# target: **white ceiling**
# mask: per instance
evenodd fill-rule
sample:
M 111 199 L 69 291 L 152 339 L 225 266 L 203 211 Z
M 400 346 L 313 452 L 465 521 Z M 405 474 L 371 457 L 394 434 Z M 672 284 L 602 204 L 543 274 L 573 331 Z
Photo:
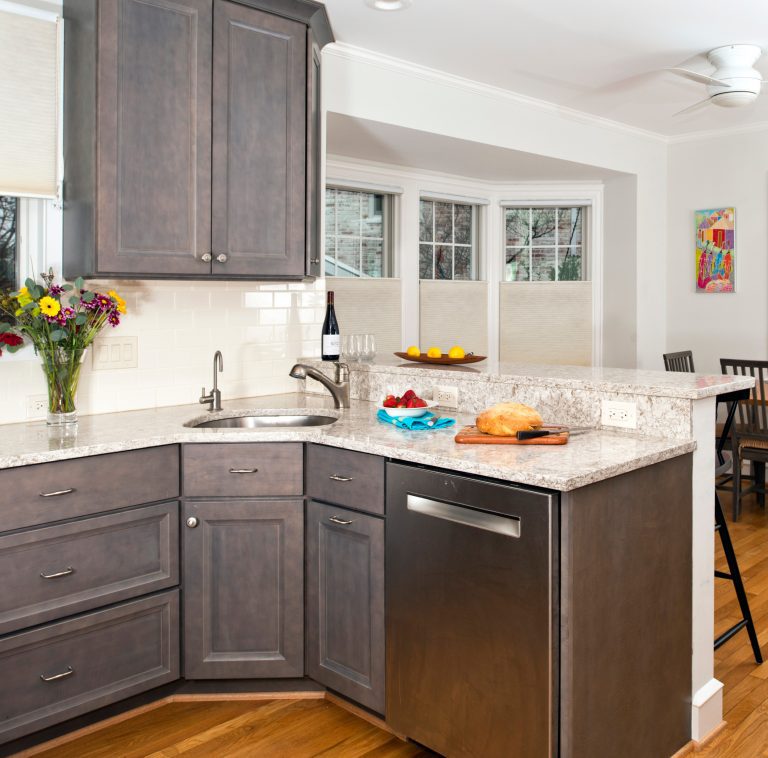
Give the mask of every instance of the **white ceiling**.
M 768 121 L 768 84 L 754 105 L 733 109 L 712 106 L 694 114 L 673 118 L 675 112 L 706 97 L 704 86 L 659 70 L 665 67 L 682 65 L 706 73 L 713 71 L 702 52 L 730 43 L 752 43 L 768 51 L 768 4 L 763 0 L 647 0 L 638 3 L 621 0 L 539 0 L 413 0 L 410 9 L 394 12 L 373 11 L 363 0 L 324 0 L 338 41 L 666 135 L 735 128 Z M 755 65 L 768 80 L 768 53 Z
M 329 112 L 327 123 L 327 154 L 432 171 L 493 182 L 548 181 L 602 181 L 619 173 L 597 167 L 455 138 Z

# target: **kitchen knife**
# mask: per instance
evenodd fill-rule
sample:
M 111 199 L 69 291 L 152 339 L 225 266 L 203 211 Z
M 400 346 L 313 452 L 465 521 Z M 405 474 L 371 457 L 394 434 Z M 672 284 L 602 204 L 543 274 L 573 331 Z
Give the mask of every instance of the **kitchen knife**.
M 522 441 L 548 436 L 557 435 L 561 435 L 565 433 L 572 434 L 582 433 L 595 430 L 595 427 L 569 427 L 557 429 L 540 429 L 528 431 L 517 431 L 516 436 L 517 440 Z

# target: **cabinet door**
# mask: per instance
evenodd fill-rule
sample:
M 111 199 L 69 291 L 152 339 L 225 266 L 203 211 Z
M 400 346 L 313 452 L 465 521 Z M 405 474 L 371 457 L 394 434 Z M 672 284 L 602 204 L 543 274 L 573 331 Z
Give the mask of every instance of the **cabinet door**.
M 189 679 L 299 677 L 303 675 L 303 502 L 299 500 L 221 500 L 184 503 L 184 562 L 183 585 L 184 591 L 185 677 Z M 196 526 L 189 527 L 190 519 L 197 519 Z
M 212 187 L 214 276 L 302 276 L 305 265 L 306 186 L 305 177 L 307 27 L 303 24 L 223 0 L 216 0 L 214 7 L 213 94 L 213 183 Z
M 210 251 L 211 97 L 212 0 L 104 0 L 99 3 L 98 94 L 98 214 L 97 273 L 163 275 L 209 274 L 210 263 L 203 262 L 202 255 Z
M 384 519 L 310 501 L 308 508 L 307 529 L 307 672 L 310 677 L 379 713 L 383 713 L 385 705 L 384 568 Z
M 322 154 L 321 149 L 322 139 L 321 78 L 320 48 L 314 38 L 311 28 L 308 32 L 307 61 L 308 86 L 307 91 L 307 170 L 306 183 L 307 187 L 306 232 L 306 274 L 317 277 L 323 275 L 322 266 L 320 232 L 320 218 L 324 202 L 324 194 L 321 179 Z

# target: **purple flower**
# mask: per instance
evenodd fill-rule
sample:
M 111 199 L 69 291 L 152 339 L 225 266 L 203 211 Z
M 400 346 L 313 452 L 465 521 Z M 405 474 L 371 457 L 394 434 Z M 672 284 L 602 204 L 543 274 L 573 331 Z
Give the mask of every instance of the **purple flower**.
M 107 312 L 111 311 L 115 309 L 115 304 L 113 300 L 108 296 L 97 292 L 93 302 L 97 303 L 96 307 L 103 312 Z
M 52 296 L 61 295 L 64 291 L 63 287 L 55 284 L 51 284 L 49 288 L 49 292 L 48 294 Z
M 74 309 L 70 307 L 63 307 L 59 315 L 65 320 L 72 319 L 76 317 L 76 313 Z
M 120 322 L 120 318 L 117 311 L 113 310 L 108 317 L 108 322 L 114 327 L 118 326 Z

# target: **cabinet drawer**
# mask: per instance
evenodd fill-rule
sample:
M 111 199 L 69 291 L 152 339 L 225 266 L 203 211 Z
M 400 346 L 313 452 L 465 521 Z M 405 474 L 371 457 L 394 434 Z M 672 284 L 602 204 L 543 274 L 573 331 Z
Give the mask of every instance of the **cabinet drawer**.
M 4 638 L 0 642 L 0 667 L 3 683 L 0 693 L 0 741 L 10 740 L 176 679 L 179 675 L 178 613 L 179 609 L 178 590 L 173 590 L 151 597 L 127 602 L 114 607 Z
M 184 494 L 189 497 L 224 497 L 295 496 L 303 494 L 303 460 L 301 443 L 205 443 L 183 445 L 183 470 Z
M 26 531 L 0 537 L 0 576 L 5 579 L 0 585 L 0 634 L 6 633 L 178 584 L 178 504 L 174 501 Z
M 0 530 L 5 531 L 107 511 L 138 504 L 174 499 L 179 496 L 179 460 L 178 447 L 174 445 L 93 456 L 8 469 L 0 471 Z
M 378 456 L 312 444 L 307 449 L 307 493 L 311 498 L 347 506 L 352 508 L 377 514 L 384 514 L 384 459 Z

